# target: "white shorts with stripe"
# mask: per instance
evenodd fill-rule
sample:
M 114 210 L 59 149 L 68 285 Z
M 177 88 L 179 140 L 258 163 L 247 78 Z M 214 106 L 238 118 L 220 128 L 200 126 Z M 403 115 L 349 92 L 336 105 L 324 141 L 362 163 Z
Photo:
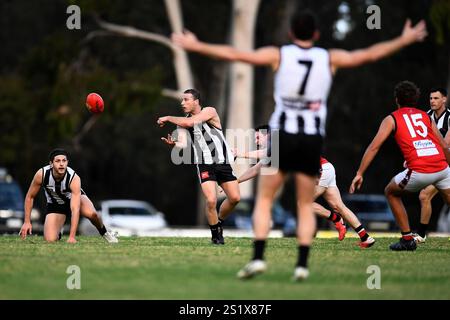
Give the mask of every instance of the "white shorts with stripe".
M 442 190 L 450 189 L 450 168 L 448 167 L 441 171 L 434 173 L 419 173 L 409 169 L 407 169 L 400 173 L 395 176 L 394 179 L 395 183 L 399 185 L 403 189 L 407 191 L 413 192 L 417 192 L 421 190 L 429 185 L 434 185 L 437 189 Z
M 318 185 L 325 188 L 331 187 L 335 187 L 337 186 L 336 181 L 336 177 L 335 170 L 334 166 L 330 163 L 328 162 L 329 163 L 324 163 L 321 167 L 321 174 L 320 179 Z

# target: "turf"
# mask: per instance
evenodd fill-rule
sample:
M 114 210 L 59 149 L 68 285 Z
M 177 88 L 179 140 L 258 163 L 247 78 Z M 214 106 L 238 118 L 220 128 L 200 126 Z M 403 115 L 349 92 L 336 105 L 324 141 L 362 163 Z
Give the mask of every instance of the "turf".
M 448 238 L 430 238 L 414 252 L 389 252 L 388 245 L 395 239 L 389 238 L 378 238 L 374 247 L 362 250 L 356 244 L 356 239 L 350 238 L 340 242 L 335 239 L 315 239 L 310 258 L 310 278 L 304 283 L 294 283 L 291 279 L 297 255 L 296 243 L 294 238 L 269 239 L 266 257 L 269 267 L 266 273 L 250 280 L 244 281 L 236 279 L 235 274 L 250 258 L 252 241 L 248 238 L 226 238 L 226 246 L 212 246 L 206 238 L 121 238 L 120 243 L 115 245 L 106 244 L 101 237 L 78 237 L 79 242 L 73 245 L 62 242 L 47 245 L 40 236 L 29 237 L 24 241 L 14 236 L 0 236 L 0 299 L 160 299 L 164 300 L 195 299 L 207 300 L 211 299 L 288 300 L 311 299 L 450 299 L 450 243 Z M 81 290 L 69 290 L 65 283 L 71 275 L 65 272 L 70 265 L 78 265 L 81 271 Z M 381 289 L 368 289 L 367 282 L 371 274 L 367 273 L 367 268 L 372 265 L 380 266 L 381 273 Z

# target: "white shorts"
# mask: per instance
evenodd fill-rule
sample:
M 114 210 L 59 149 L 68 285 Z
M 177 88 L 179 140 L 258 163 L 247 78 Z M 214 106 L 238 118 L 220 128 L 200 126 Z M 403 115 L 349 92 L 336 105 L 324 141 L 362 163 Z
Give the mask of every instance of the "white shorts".
M 318 185 L 325 188 L 331 187 L 335 187 L 337 186 L 336 181 L 336 177 L 335 170 L 334 166 L 330 163 L 328 162 L 329 163 L 324 163 L 321 167 L 321 174 L 320 179 Z
M 448 167 L 441 171 L 434 173 L 419 173 L 409 169 L 407 169 L 400 173 L 395 176 L 394 179 L 395 183 L 405 190 L 412 192 L 417 192 L 421 190 L 429 185 L 433 185 L 439 190 L 443 190 L 450 189 L 450 168 Z

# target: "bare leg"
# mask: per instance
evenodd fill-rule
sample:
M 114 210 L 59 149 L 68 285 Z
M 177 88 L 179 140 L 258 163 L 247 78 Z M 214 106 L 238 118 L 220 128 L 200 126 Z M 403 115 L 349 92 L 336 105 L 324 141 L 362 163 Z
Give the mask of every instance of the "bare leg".
M 84 217 L 88 219 L 99 231 L 104 227 L 104 225 L 101 218 L 97 213 L 93 204 L 89 198 L 85 195 L 81 195 L 81 199 L 80 214 Z
M 271 227 L 271 210 L 273 202 L 277 189 L 281 186 L 284 181 L 284 174 L 280 172 L 275 173 L 277 174 L 269 175 L 259 175 L 258 188 L 256 202 L 255 207 L 253 213 L 253 225 L 255 237 L 256 240 L 265 240 L 267 237 Z
M 237 204 L 239 203 L 240 199 L 240 194 L 239 185 L 236 179 L 235 181 L 231 181 L 227 182 L 221 184 L 221 186 L 227 196 L 227 197 L 222 203 L 219 210 L 219 218 L 223 220 L 225 220 L 229 215 Z
M 316 227 L 316 219 L 313 210 L 314 192 L 317 178 L 300 173 L 295 174 L 296 187 L 297 203 L 298 204 L 297 209 L 298 222 L 297 227 L 297 241 L 299 245 L 306 246 L 310 246 L 313 239 Z
M 402 189 L 395 183 L 393 178 L 386 187 L 385 190 L 385 194 L 395 218 L 397 223 L 399 227 L 402 232 L 410 232 L 410 229 L 407 212 L 406 211 L 401 198 L 401 195 L 407 192 Z
M 50 213 L 46 215 L 44 226 L 44 240 L 48 242 L 53 242 L 57 241 L 59 237 L 59 233 L 64 224 L 66 219 L 66 215 L 65 214 L 55 213 Z
M 328 187 L 324 194 L 324 198 L 333 210 L 337 211 L 354 229 L 360 226 L 361 224 L 355 214 L 347 207 L 345 205 L 342 200 L 339 189 L 336 187 Z
M 217 204 L 216 185 L 216 181 L 206 181 L 201 184 L 201 187 L 206 200 L 206 215 L 209 225 L 216 225 L 218 222 L 218 218 L 216 206 Z
M 419 198 L 421 205 L 421 210 L 420 223 L 425 224 L 429 224 L 432 212 L 432 208 L 431 201 L 433 198 L 438 192 L 438 190 L 432 185 L 425 187 L 419 194 Z
M 328 219 L 331 213 L 331 211 L 325 208 L 321 205 L 315 202 L 313 204 L 313 209 L 314 213 L 323 218 Z

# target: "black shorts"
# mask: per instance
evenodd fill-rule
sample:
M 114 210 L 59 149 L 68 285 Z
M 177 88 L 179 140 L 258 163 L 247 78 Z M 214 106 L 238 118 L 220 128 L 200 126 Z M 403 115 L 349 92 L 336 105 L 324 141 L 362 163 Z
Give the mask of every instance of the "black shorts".
M 64 214 L 67 216 L 71 216 L 71 212 L 70 203 L 61 204 L 47 203 L 46 210 L 46 214 L 53 213 L 57 213 Z
M 271 161 L 271 165 L 278 168 L 284 172 L 299 172 L 313 176 L 319 176 L 321 167 L 320 161 L 323 145 L 323 137 L 319 135 L 291 134 L 281 131 L 279 131 L 279 138 L 278 161 L 276 161 L 273 153 L 270 154 Z M 275 150 L 272 145 L 275 141 L 271 141 L 271 150 Z
M 47 203 L 46 209 L 46 213 L 45 214 L 53 213 L 57 213 L 64 214 L 67 216 L 71 216 L 70 200 L 69 202 L 65 202 L 64 204 Z M 86 195 L 82 188 L 81 190 L 81 195 Z
M 233 173 L 233 171 L 230 164 L 197 164 L 197 173 L 201 184 L 207 181 L 216 181 L 219 185 L 226 182 L 237 180 Z

